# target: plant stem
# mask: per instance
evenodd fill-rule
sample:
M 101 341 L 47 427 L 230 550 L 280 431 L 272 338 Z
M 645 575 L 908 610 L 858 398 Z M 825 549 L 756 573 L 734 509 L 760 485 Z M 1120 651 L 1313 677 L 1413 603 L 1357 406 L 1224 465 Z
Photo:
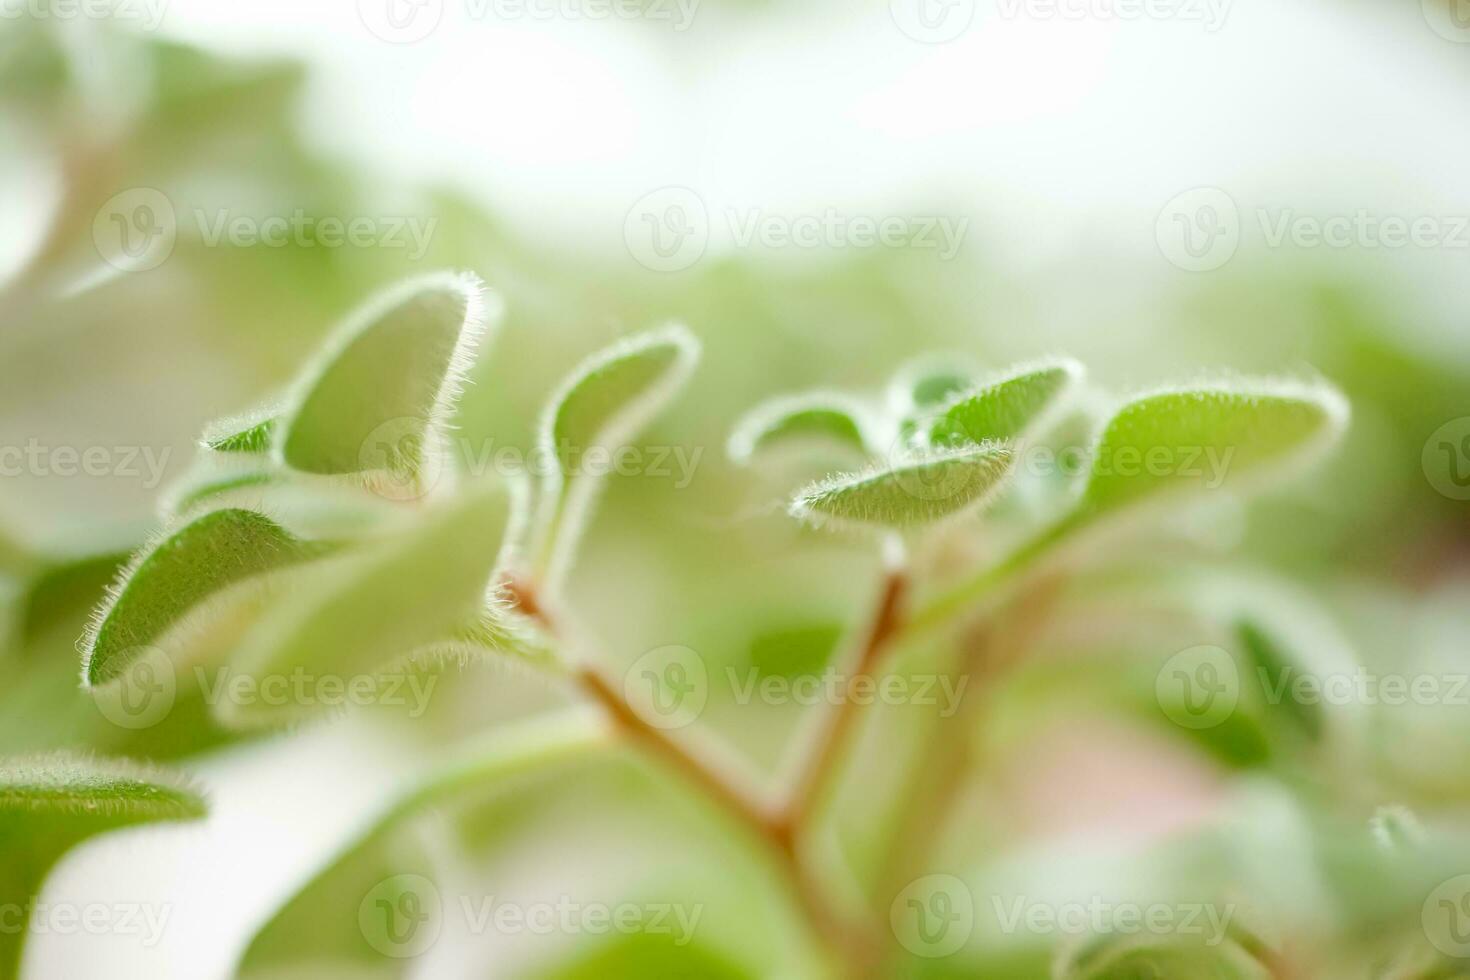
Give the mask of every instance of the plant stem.
M 908 593 L 909 577 L 901 562 L 890 561 L 885 573 L 875 613 L 857 649 L 848 673 L 847 696 L 841 699 L 824 718 L 813 747 L 796 778 L 780 819 L 779 829 L 792 840 L 792 847 L 812 816 L 830 782 L 835 778 L 851 741 L 859 713 L 852 689 L 859 681 L 868 679 L 892 636 L 902 621 L 902 607 Z
M 747 786 L 666 731 L 648 723 L 625 698 L 621 690 L 593 665 L 582 665 L 570 675 L 580 690 L 607 712 L 620 732 L 634 743 L 678 773 L 727 816 L 751 833 L 768 852 L 819 942 L 833 962 L 843 964 L 847 974 L 856 975 L 855 963 L 861 963 L 871 944 L 861 933 L 850 933 L 831 908 L 824 891 L 798 853 L 792 836 L 786 830 L 780 813 Z M 541 602 L 534 586 L 522 579 L 512 579 L 505 587 L 513 603 L 555 637 L 566 638 L 554 614 Z

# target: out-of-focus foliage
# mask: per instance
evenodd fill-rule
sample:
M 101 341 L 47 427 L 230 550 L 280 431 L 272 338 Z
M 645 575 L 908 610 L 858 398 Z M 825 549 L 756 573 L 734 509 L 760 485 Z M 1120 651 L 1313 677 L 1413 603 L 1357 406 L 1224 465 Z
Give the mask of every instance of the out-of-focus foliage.
M 98 600 L 149 535 L 167 528 L 130 583 L 143 588 L 150 559 L 172 554 L 195 593 L 168 588 L 143 604 L 104 663 L 157 640 L 185 606 L 297 553 L 287 530 L 229 524 L 223 504 L 264 505 L 278 469 L 270 430 L 242 446 L 195 444 L 210 421 L 276 403 L 338 322 L 386 284 L 441 268 L 469 268 L 499 292 L 506 313 L 493 353 L 471 365 L 442 450 L 467 469 L 508 445 L 530 455 L 545 436 L 546 396 L 591 352 L 649 323 L 688 322 L 705 353 L 695 386 L 632 441 L 694 453 L 688 476 L 612 475 L 603 483 L 560 597 L 603 642 L 615 673 L 670 643 L 697 650 L 712 682 L 700 727 L 738 749 L 766 784 L 778 786 L 806 707 L 740 699 L 741 684 L 821 675 L 865 616 L 879 557 L 866 537 L 812 529 L 785 516 L 792 489 L 925 441 L 950 445 L 1017 436 L 1015 414 L 964 392 L 1061 342 L 1091 369 L 1077 415 L 1060 418 L 1034 445 L 1089 444 L 1109 416 L 1094 396 L 1217 369 L 1256 375 L 1317 369 L 1352 403 L 1353 422 L 1335 456 L 1281 493 L 1249 504 L 1220 494 L 1088 559 L 1054 585 L 1043 607 L 1008 607 L 994 658 L 957 722 L 915 705 L 876 705 L 820 819 L 820 859 L 847 905 L 887 918 L 895 882 L 884 860 L 909 798 L 925 798 L 921 747 L 940 728 L 965 778 L 918 869 L 952 874 L 976 899 L 974 934 L 954 953 L 885 959 L 891 976 L 1124 978 L 1162 969 L 1167 976 L 1454 976 L 1424 922 L 1424 903 L 1442 882 L 1470 870 L 1470 727 L 1454 704 L 1314 703 L 1278 693 L 1299 676 L 1465 676 L 1470 530 L 1464 503 L 1438 493 L 1420 463 L 1426 439 L 1466 411 L 1470 367 L 1405 339 L 1396 284 L 1346 268 L 1336 279 L 1283 263 L 1164 283 L 1147 313 L 1098 309 L 1099 321 L 1066 337 L 1029 298 L 1047 287 L 896 249 L 784 265 L 755 256 L 711 257 L 680 275 L 651 274 L 620 254 L 572 262 L 521 237 L 451 187 L 391 188 L 313 149 L 295 123 L 305 74 L 295 63 L 230 61 L 170 42 L 22 20 L 0 34 L 0 96 L 9 138 L 0 155 L 42 162 L 57 184 L 33 252 L 0 294 L 0 445 L 131 447 L 161 464 L 161 478 L 21 476 L 0 481 L 0 585 L 6 682 L 0 690 L 0 754 L 19 757 L 57 749 L 193 762 L 234 739 L 193 677 L 263 643 L 260 623 L 284 598 L 376 593 L 328 559 L 286 573 L 275 588 L 235 589 L 165 645 L 178 685 L 166 716 L 134 729 L 78 686 L 76 645 Z M 557 776 L 522 773 L 500 726 L 568 698 L 535 671 L 467 655 L 414 665 L 422 678 L 447 676 L 422 717 L 375 707 L 373 717 L 431 759 L 433 769 L 348 851 L 331 856 L 249 948 L 247 976 L 324 961 L 354 977 L 401 975 L 357 918 L 373 884 L 396 876 L 453 877 L 466 895 L 510 879 L 528 897 L 561 888 L 588 902 L 679 902 L 706 907 L 696 943 L 676 945 L 652 933 L 519 945 L 508 952 L 529 976 L 766 976 L 816 970 L 778 884 L 739 838 L 663 773 L 602 745 L 598 725 L 509 736 L 510 747 L 557 754 Z M 914 555 L 951 593 L 1066 510 L 1087 473 L 1017 470 L 984 518 L 921 540 Z M 1218 946 L 1140 949 L 1134 937 L 1006 929 L 1015 902 L 1027 907 L 1101 903 L 1232 909 L 1232 931 Z M 300 211 L 309 217 L 411 215 L 438 220 L 425 254 L 297 240 L 279 248 L 206 242 L 194 214 L 258 218 Z M 156 269 L 120 272 L 98 255 L 92 224 L 113 196 L 140 187 L 162 192 L 180 217 L 174 250 Z M 1230 716 L 1203 728 L 1179 724 L 1190 708 L 1159 693 L 1172 658 L 1197 647 L 1216 648 L 1242 680 Z M 459 525 L 389 519 L 374 502 L 328 537 L 379 536 L 380 571 L 420 576 L 412 545 L 443 551 Z M 1332 412 L 1315 402 L 1272 417 L 1258 401 L 1226 439 L 1310 437 Z M 907 417 L 887 432 L 870 415 L 898 366 L 924 348 L 964 352 L 903 376 Z M 896 676 L 943 672 L 953 639 L 928 633 L 904 642 L 887 670 Z M 444 639 L 459 652 L 518 645 L 525 625 L 491 620 Z M 733 420 L 762 399 L 812 388 L 857 394 L 774 405 L 740 431 L 735 462 L 723 453 Z M 206 569 L 191 566 L 186 539 L 204 523 L 234 534 Z M 830 482 L 821 498 L 839 518 L 885 510 Z M 1403 806 L 1425 835 L 1374 835 L 1374 814 Z M 365 635 L 364 641 L 431 643 L 466 605 L 452 602 L 429 636 Z M 1126 319 L 1168 324 L 1153 337 L 1120 344 L 1113 329 Z M 497 564 L 499 545 L 465 560 L 464 584 Z M 271 500 L 319 531 L 313 499 Z M 273 635 L 316 637 L 306 612 Z M 504 785 L 467 787 L 466 777 L 515 773 Z M 438 397 L 403 402 L 423 423 Z M 626 399 L 616 392 L 594 399 L 601 417 Z M 303 660 L 312 643 L 273 645 Z M 1117 424 L 1106 439 L 1148 440 Z M 110 615 L 136 607 L 125 586 Z M 1181 416 L 1169 405 L 1150 435 Z M 405 909 L 404 889 L 376 897 Z M 52 857 L 20 889 L 34 892 Z M 1047 270 L 1074 285 L 1079 269 Z

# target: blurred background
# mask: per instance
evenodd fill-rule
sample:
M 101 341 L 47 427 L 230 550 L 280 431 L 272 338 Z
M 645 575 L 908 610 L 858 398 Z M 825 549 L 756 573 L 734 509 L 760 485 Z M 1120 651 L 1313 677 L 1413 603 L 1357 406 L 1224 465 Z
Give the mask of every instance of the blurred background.
M 1088 364 L 1101 399 L 1203 375 L 1275 373 L 1331 379 L 1354 405 L 1350 435 L 1332 461 L 1265 501 L 1185 516 L 1175 531 L 1212 602 L 1262 596 L 1300 644 L 1377 673 L 1470 674 L 1470 522 L 1470 190 L 1462 96 L 1470 74 L 1470 10 L 1461 2 L 1126 0 L 359 0 L 350 3 L 0 0 L 0 541 L 57 557 L 69 574 L 42 591 L 9 585 L 0 752 L 76 747 L 174 761 L 208 783 L 216 812 L 202 828 L 107 838 L 73 854 L 48 886 L 48 897 L 149 896 L 173 907 L 162 941 L 146 949 L 117 937 L 35 936 L 28 976 L 230 977 L 259 926 L 393 791 L 454 740 L 567 699 L 549 684 L 492 666 L 466 665 L 422 720 L 369 712 L 277 737 L 238 740 L 186 710 L 143 732 L 114 725 L 77 690 L 74 642 L 119 558 L 157 529 L 159 492 L 186 470 L 203 425 L 279 391 L 342 315 L 392 280 L 445 267 L 474 270 L 506 301 L 506 322 L 475 370 L 457 424 L 478 445 L 527 446 L 544 396 L 583 355 L 633 330 L 678 319 L 704 340 L 706 358 L 691 389 L 643 440 L 700 454 L 688 475 L 613 477 L 570 590 L 581 616 L 618 663 L 664 644 L 690 645 L 710 662 L 776 674 L 818 670 L 868 603 L 878 563 L 869 543 L 796 529 L 779 508 L 785 488 L 729 465 L 723 443 L 739 413 L 766 396 L 816 386 L 877 391 L 901 362 L 935 349 L 986 371 L 1045 354 L 1069 354 Z M 958 872 L 1054 896 L 1214 882 L 1276 899 L 1267 920 L 1300 940 L 1302 963 L 1327 963 L 1348 925 L 1369 922 L 1341 963 L 1395 964 L 1418 935 L 1419 902 L 1363 912 L 1371 887 L 1325 857 L 1326 826 L 1366 826 L 1378 806 L 1403 805 L 1446 834 L 1470 828 L 1470 709 L 1462 702 L 1340 705 L 1309 746 L 1278 732 L 1270 707 L 1207 734 L 1172 727 L 1150 700 L 1158 661 L 1217 636 L 1157 600 L 1108 596 L 1133 580 L 1118 572 L 1035 641 L 1043 654 L 1001 682 L 979 739 L 986 764 L 947 859 Z M 792 929 L 715 913 L 761 901 L 759 874 L 734 871 L 658 779 L 590 773 L 479 803 L 472 862 L 508 894 L 677 892 L 711 902 L 698 968 L 632 957 L 643 975 L 790 976 Z M 762 777 L 775 778 L 801 708 L 740 706 L 724 691 L 703 721 Z M 914 975 L 1046 977 L 1053 937 L 1004 935 L 953 960 L 915 961 Z M 576 942 L 576 963 L 525 935 L 496 947 L 495 963 L 473 976 L 619 975 Z M 901 764 L 849 781 L 838 847 L 860 850 L 902 784 Z M 1152 569 L 1142 549 L 1116 558 L 1140 575 Z M 652 812 L 684 821 L 676 847 Z

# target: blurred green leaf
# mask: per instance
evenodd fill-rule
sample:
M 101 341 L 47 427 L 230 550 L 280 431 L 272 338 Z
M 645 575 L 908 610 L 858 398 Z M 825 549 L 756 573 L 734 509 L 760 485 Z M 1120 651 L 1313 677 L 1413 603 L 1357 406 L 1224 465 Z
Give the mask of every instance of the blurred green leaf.
M 369 677 L 409 659 L 417 650 L 450 641 L 483 615 L 492 574 L 505 557 L 512 529 L 521 518 L 522 494 L 507 484 L 483 484 L 429 512 L 415 525 L 388 540 L 332 561 L 281 598 L 249 633 L 233 666 L 260 683 L 297 674 L 346 682 L 359 677 Z M 308 704 L 235 703 L 227 699 L 218 705 L 222 721 L 233 727 L 252 727 L 287 722 L 311 710 Z
M 0 760 L 0 880 L 0 902 L 27 917 L 49 871 L 68 850 L 89 837 L 119 828 L 148 823 L 192 820 L 205 816 L 205 804 L 195 789 L 182 779 L 124 762 L 91 759 L 62 754 Z M 7 920 L 7 928 L 0 930 L 0 978 L 17 977 L 28 922 Z
M 662 409 L 690 377 L 701 350 L 695 337 L 681 325 L 638 334 L 593 355 L 576 369 L 551 397 L 537 437 L 543 454 L 558 465 L 549 468 L 542 482 L 538 518 L 538 569 L 541 580 L 554 590 L 567 571 L 602 478 L 577 472 L 581 454 L 594 447 L 615 447 L 628 441 Z
M 414 833 L 419 817 L 451 805 L 461 796 L 537 772 L 554 772 L 596 751 L 610 736 L 605 723 L 598 715 L 578 710 L 520 723 L 488 734 L 439 764 L 367 823 L 365 830 L 337 854 L 275 914 L 251 941 L 236 975 L 246 980 L 278 977 L 295 968 L 317 974 L 332 969 L 385 978 L 409 975 L 413 958 L 438 931 L 441 922 L 427 919 L 398 923 L 385 918 L 402 905 L 394 901 L 408 895 L 424 913 L 431 913 L 437 869 Z
M 833 447 L 856 459 L 865 459 L 872 449 L 871 440 L 865 436 L 865 408 L 854 399 L 837 392 L 813 392 L 768 400 L 755 407 L 738 423 L 728 443 L 728 454 L 736 463 L 749 464 L 759 455 L 779 447 L 808 448 L 814 443 Z
M 1093 454 L 1091 474 L 1082 499 L 1085 516 L 1095 516 L 1181 492 L 1229 488 L 1235 491 L 1314 455 L 1334 443 L 1345 428 L 1349 413 L 1347 403 L 1336 390 L 1324 384 L 1312 386 L 1283 382 L 1243 382 L 1236 385 L 1182 389 L 1143 397 L 1127 403 L 1109 422 Z

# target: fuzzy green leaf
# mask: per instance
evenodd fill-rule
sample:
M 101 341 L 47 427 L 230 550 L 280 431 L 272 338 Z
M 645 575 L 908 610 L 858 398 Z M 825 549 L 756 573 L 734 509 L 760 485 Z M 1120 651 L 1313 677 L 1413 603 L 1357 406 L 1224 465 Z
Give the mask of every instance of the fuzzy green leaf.
M 90 685 L 102 684 L 123 674 L 132 662 L 198 606 L 236 584 L 327 553 L 333 545 L 300 540 L 266 517 L 251 510 L 225 509 L 208 514 L 147 546 L 122 574 L 108 599 L 102 604 L 82 642 L 84 682 Z
M 378 297 L 347 320 L 290 400 L 280 423 L 278 450 L 281 461 L 294 469 L 314 474 L 356 474 L 390 470 L 397 476 L 419 477 L 442 435 L 492 315 L 498 314 L 498 306 L 485 300 L 478 280 L 468 275 L 440 274 L 408 281 Z
M 863 473 L 844 475 L 815 483 L 798 494 L 791 506 L 792 515 L 817 523 L 861 524 L 895 528 L 921 526 L 984 503 L 1003 484 L 1013 458 L 1010 449 L 996 444 L 925 453 L 890 467 Z
M 940 408 L 929 429 L 929 441 L 935 446 L 952 446 L 1019 439 L 1030 431 L 1064 398 L 1083 376 L 1083 367 L 1075 361 L 1062 361 L 1020 368 L 974 391 L 955 396 Z
M 276 429 L 279 424 L 279 408 L 270 407 L 256 410 L 241 416 L 222 419 L 209 424 L 201 438 L 201 446 L 214 452 L 227 453 L 262 454 L 270 450 Z
M 833 447 L 849 456 L 864 458 L 871 449 L 865 434 L 866 425 L 864 407 L 850 397 L 837 393 L 813 392 L 773 399 L 754 408 L 738 423 L 729 441 L 728 454 L 736 463 L 748 464 L 756 455 L 777 447 L 792 445 L 808 446 L 814 443 Z
M 1349 412 L 1341 393 L 1326 385 L 1258 382 L 1170 391 L 1138 398 L 1124 406 L 1109 422 L 1093 452 L 1091 473 L 1083 498 L 1083 510 L 1096 515 L 1182 491 L 1213 490 L 1226 485 L 1236 490 L 1309 458 L 1331 445 L 1344 430 Z
M 0 760 L 0 877 L 0 902 L 7 908 L 28 912 L 50 870 L 67 851 L 89 837 L 119 828 L 148 823 L 192 820 L 205 816 L 205 803 L 193 788 L 180 779 L 126 763 L 59 754 Z M 7 920 L 7 928 L 0 932 L 0 979 L 17 976 L 27 923 Z
M 312 575 L 278 603 L 248 634 L 234 667 L 263 686 L 274 679 L 304 676 L 337 683 L 372 677 L 457 634 L 481 614 L 492 574 L 503 556 L 520 516 L 522 494 L 502 484 L 486 484 L 427 514 L 418 525 L 362 552 L 347 555 Z M 223 722 L 237 728 L 288 721 L 311 710 L 314 703 L 268 704 L 261 702 L 235 704 L 225 700 L 216 707 Z
M 554 589 L 566 571 L 601 479 L 589 474 L 576 473 L 582 454 L 592 447 L 615 447 L 634 437 L 674 395 L 689 377 L 699 356 L 699 343 L 685 327 L 676 325 L 635 335 L 592 356 L 574 371 L 551 398 L 540 428 L 539 441 L 543 454 L 556 461 L 543 480 L 538 518 L 538 565 L 542 580 Z

